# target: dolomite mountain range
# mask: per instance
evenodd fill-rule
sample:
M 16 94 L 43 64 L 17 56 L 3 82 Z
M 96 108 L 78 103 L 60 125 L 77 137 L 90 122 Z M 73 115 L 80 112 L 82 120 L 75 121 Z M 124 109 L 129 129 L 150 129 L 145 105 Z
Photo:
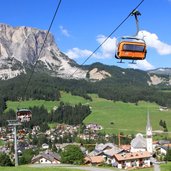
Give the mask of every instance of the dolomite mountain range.
M 37 60 L 36 69 L 39 70 L 48 72 L 51 76 L 64 78 L 65 79 L 86 79 L 87 72 L 90 80 L 100 80 L 113 76 L 109 72 L 104 70 L 100 70 L 97 68 L 91 68 L 91 70 L 86 69 L 80 66 L 73 60 L 60 51 L 58 47 L 52 34 L 49 33 L 44 45 L 43 49 L 41 49 L 44 42 L 45 37 L 48 31 L 29 27 L 22 26 L 18 27 L 15 27 L 5 24 L 0 23 L 0 79 L 4 80 L 13 78 L 22 73 L 27 73 L 27 67 L 34 66 Z M 150 76 L 151 80 L 150 79 L 149 85 L 155 85 L 159 84 L 163 82 L 167 82 L 167 84 L 171 85 L 171 80 L 166 80 L 159 75 L 171 73 L 171 69 L 167 68 L 167 69 L 162 68 L 147 72 Z M 74 73 L 74 75 L 71 74 Z

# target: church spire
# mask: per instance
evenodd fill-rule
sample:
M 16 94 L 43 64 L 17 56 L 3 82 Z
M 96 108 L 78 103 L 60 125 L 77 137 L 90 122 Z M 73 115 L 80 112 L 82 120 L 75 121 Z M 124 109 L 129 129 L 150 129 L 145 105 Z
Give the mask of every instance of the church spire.
M 151 123 L 150 123 L 149 110 L 147 113 L 147 119 L 146 132 L 147 130 L 147 129 L 151 129 L 152 131 Z
M 150 122 L 149 111 L 147 113 L 147 120 L 146 131 L 146 135 L 147 149 L 148 152 L 152 153 L 153 149 L 152 148 L 152 127 Z

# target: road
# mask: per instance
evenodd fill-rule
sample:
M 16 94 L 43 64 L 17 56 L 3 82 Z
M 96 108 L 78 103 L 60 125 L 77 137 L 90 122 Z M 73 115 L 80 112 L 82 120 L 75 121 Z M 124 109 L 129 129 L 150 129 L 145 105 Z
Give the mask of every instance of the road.
M 87 166 L 80 166 L 65 164 L 31 164 L 33 165 L 29 165 L 29 167 L 39 167 L 37 168 L 46 167 L 57 167 L 68 168 L 68 171 L 71 169 L 79 169 L 85 171 L 118 171 L 118 169 L 112 168 L 103 168 L 99 167 Z M 160 171 L 160 164 L 156 163 L 155 165 L 154 163 L 154 171 Z M 123 171 L 124 170 L 119 169 L 119 171 Z
M 59 167 L 68 168 L 68 171 L 71 169 L 79 169 L 85 171 L 118 171 L 118 169 L 111 168 L 102 168 L 98 167 L 86 166 L 79 166 L 64 164 L 31 164 L 33 165 L 29 165 L 29 167 L 37 167 L 41 168 L 42 167 Z M 123 170 L 121 170 L 119 169 L 121 171 Z
M 160 171 L 160 165 L 158 164 L 154 164 L 154 171 Z

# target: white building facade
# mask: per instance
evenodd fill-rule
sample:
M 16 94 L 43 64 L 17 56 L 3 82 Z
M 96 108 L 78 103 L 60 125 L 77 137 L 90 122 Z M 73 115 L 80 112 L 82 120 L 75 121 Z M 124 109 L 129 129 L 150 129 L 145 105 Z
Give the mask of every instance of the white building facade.
M 147 147 L 147 151 L 151 153 L 153 152 L 153 148 L 152 137 L 152 127 L 150 123 L 149 113 L 147 114 L 147 118 L 146 133 L 146 139 Z

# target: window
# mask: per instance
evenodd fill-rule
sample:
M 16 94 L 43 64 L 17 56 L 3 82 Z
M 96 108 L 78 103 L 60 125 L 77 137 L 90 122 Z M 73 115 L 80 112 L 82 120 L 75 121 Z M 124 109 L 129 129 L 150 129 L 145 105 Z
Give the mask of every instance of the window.
M 144 49 L 145 47 L 141 45 L 129 44 L 124 44 L 123 46 L 123 50 L 128 51 L 133 51 L 140 52 L 144 52 Z

